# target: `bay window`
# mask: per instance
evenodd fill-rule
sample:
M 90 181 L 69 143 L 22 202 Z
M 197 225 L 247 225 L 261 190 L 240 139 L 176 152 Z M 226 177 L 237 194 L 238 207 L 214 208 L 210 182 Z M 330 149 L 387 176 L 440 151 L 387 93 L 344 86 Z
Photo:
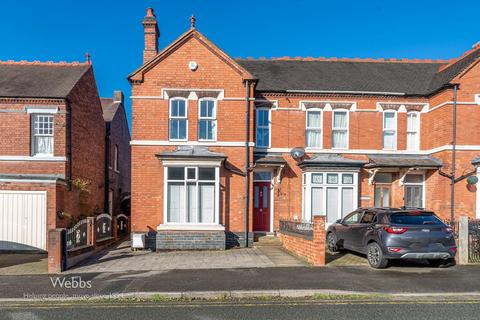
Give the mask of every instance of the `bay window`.
M 179 141 L 186 141 L 187 139 L 188 124 L 187 115 L 187 100 L 183 98 L 174 98 L 170 100 L 169 115 L 169 139 Z
M 256 109 L 256 148 L 266 148 L 270 147 L 270 110 L 265 108 L 260 109 Z
M 307 110 L 306 115 L 306 146 L 313 148 L 322 148 L 322 111 L 313 109 L 314 110 Z
M 419 113 L 417 112 L 411 112 L 407 113 L 407 150 L 419 150 L 420 141 L 419 128 Z
M 326 215 L 326 223 L 330 224 L 345 216 L 357 208 L 358 180 L 358 172 L 307 172 L 303 174 L 303 220 L 311 221 L 313 216 L 318 215 Z
M 36 114 L 32 114 L 32 155 L 44 155 L 53 156 L 54 134 L 54 115 Z
M 332 135 L 332 148 L 347 149 L 348 147 L 348 111 L 344 110 L 335 110 L 333 112 Z
M 219 224 L 218 211 L 219 167 L 166 167 L 166 183 L 167 187 L 166 194 L 166 223 L 191 224 Z
M 198 132 L 198 136 L 199 140 L 208 141 L 212 141 L 216 140 L 216 101 L 212 99 L 200 99 L 199 102 L 199 109 Z
M 383 149 L 390 150 L 395 150 L 397 147 L 396 143 L 397 137 L 397 121 L 396 112 L 391 110 L 383 112 Z

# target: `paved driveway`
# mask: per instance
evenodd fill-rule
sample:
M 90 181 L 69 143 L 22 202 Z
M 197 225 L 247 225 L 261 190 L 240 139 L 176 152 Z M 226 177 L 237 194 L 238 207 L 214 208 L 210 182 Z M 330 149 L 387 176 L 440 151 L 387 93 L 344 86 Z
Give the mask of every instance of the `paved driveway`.
M 47 253 L 0 253 L 0 275 L 14 275 L 37 274 L 43 274 L 47 273 Z
M 215 269 L 248 268 L 287 267 L 304 266 L 306 263 L 294 257 L 285 251 L 280 247 L 260 247 L 237 249 L 233 249 L 222 251 L 172 251 L 166 252 L 132 251 L 130 248 L 130 241 L 125 241 L 101 254 L 91 258 L 77 266 L 72 268 L 68 272 L 73 273 L 96 272 L 152 271 L 162 271 L 178 269 Z

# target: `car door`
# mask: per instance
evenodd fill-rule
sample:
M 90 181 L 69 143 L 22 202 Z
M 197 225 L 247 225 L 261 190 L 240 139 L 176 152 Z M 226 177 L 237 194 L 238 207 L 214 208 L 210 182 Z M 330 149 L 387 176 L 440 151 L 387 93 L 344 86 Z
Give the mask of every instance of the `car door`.
M 338 227 L 337 236 L 338 240 L 342 242 L 344 248 L 354 250 L 355 237 L 354 234 L 356 228 L 360 221 L 361 217 L 363 213 L 363 210 L 356 210 L 348 215 L 343 219 Z
M 363 253 L 366 251 L 366 239 L 373 230 L 373 225 L 376 219 L 376 213 L 372 211 L 366 210 L 363 214 L 358 229 L 356 230 L 355 237 L 356 250 Z

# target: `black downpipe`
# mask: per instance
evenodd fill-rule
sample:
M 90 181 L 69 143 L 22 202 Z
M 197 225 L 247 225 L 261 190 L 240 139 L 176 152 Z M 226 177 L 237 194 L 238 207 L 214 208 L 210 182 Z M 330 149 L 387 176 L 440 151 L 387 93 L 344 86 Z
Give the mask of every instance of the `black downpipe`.
M 111 159 L 110 158 L 110 123 L 106 123 L 105 145 L 105 158 L 104 173 L 105 177 L 104 182 L 105 185 L 104 190 L 104 212 L 110 212 L 108 197 L 109 197 L 109 188 L 110 184 L 109 173 L 109 167 Z
M 457 115 L 457 96 L 458 84 L 455 84 L 453 90 L 453 121 L 452 144 L 452 159 L 451 182 L 451 223 L 453 227 L 455 220 L 455 177 L 456 155 L 456 137 Z
M 249 81 L 246 79 L 245 84 L 246 93 L 245 91 L 245 128 L 246 132 L 245 151 L 245 237 L 245 247 L 248 248 L 249 228 L 249 180 L 250 182 L 249 175 L 250 166 L 249 163 L 249 142 L 250 138 L 249 131 L 249 119 L 250 111 L 249 113 L 250 105 L 250 92 Z
M 68 147 L 67 151 L 68 171 L 67 183 L 69 191 L 72 191 L 72 178 L 73 176 L 72 169 L 73 171 L 72 160 L 72 111 L 71 102 L 67 99 L 66 101 L 67 113 L 66 118 L 67 116 L 67 139 Z

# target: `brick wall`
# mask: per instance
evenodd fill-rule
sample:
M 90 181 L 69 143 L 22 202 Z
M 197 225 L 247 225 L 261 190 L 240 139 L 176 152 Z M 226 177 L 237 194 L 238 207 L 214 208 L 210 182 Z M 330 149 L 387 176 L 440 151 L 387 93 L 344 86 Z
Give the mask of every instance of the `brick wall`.
M 325 216 L 314 216 L 313 227 L 313 237 L 312 239 L 292 233 L 286 233 L 281 231 L 280 237 L 284 248 L 296 255 L 305 259 L 314 266 L 325 266 L 325 261 L 326 247 L 325 220 Z
M 114 190 L 114 194 L 113 213 L 116 214 L 121 212 L 121 206 L 120 208 L 122 194 L 126 193 L 130 193 L 131 187 L 131 158 L 130 135 L 128 124 L 125 114 L 124 105 L 121 103 L 114 117 L 110 123 L 110 167 L 112 167 L 109 171 L 109 188 Z M 114 146 L 118 146 L 118 172 L 113 169 Z

